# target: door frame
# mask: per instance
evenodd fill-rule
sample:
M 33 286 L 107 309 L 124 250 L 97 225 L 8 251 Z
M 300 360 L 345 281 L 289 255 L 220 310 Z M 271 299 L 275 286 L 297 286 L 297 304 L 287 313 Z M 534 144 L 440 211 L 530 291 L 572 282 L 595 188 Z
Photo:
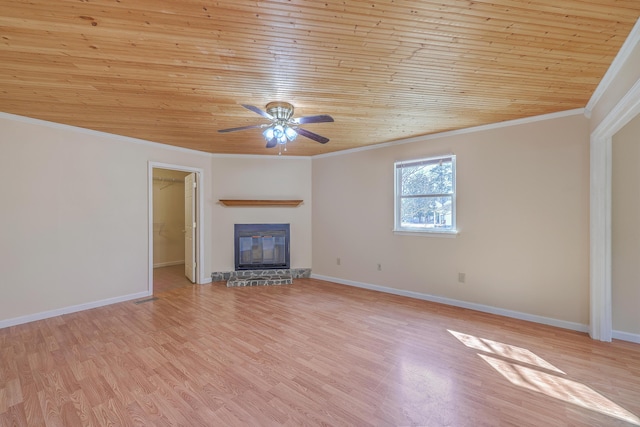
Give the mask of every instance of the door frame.
M 612 145 L 614 135 L 633 119 L 640 114 L 640 79 L 631 88 L 610 111 L 591 134 L 590 139 L 590 326 L 589 333 L 592 339 L 609 342 L 619 335 L 613 331 L 612 314 L 612 226 L 611 220 L 612 210 L 611 198 L 612 194 L 611 178 L 612 174 Z
M 204 264 L 203 260 L 204 256 L 204 209 L 202 199 L 204 201 L 203 169 L 180 165 L 149 161 L 148 164 L 148 264 L 148 289 L 149 295 L 153 295 L 153 219 L 154 215 L 153 206 L 153 169 L 164 169 L 173 170 L 191 173 L 195 173 L 197 185 L 196 190 L 196 211 L 195 213 L 197 226 L 196 228 L 195 259 L 197 263 L 195 281 L 196 284 L 205 284 Z

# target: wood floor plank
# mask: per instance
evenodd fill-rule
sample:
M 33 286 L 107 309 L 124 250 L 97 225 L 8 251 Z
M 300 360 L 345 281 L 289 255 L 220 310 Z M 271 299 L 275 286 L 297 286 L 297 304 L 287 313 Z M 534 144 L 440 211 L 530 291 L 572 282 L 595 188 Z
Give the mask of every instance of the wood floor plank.
M 141 426 L 206 425 L 244 426 L 248 425 L 373 426 L 419 425 L 492 426 L 501 425 L 534 426 L 640 426 L 640 345 L 626 342 L 603 343 L 591 340 L 586 334 L 428 302 L 309 279 L 296 279 L 293 285 L 246 288 L 227 288 L 222 284 L 172 287 L 156 294 L 159 299 L 141 304 L 126 302 L 0 330 L 0 425 L 22 426 L 129 425 Z
M 29 424 L 23 424 L 17 423 L 12 425 L 18 426 L 25 425 L 45 425 L 43 413 L 40 406 L 40 402 L 37 389 L 34 382 L 27 384 L 21 384 L 22 392 L 24 401 L 23 402 L 23 410 L 25 415 L 25 419 L 29 420 Z
M 17 404 L 6 409 L 0 416 L 0 426 L 16 426 L 33 425 L 37 424 L 29 424 L 24 408 L 23 404 Z

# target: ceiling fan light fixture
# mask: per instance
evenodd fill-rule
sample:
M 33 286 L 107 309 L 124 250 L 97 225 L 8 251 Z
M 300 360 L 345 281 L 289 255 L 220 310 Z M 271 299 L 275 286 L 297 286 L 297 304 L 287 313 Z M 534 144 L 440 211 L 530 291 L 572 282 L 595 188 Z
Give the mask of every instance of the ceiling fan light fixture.
M 294 141 L 298 135 L 296 131 L 291 127 L 285 124 L 277 123 L 276 124 L 269 126 L 263 133 L 266 142 L 269 143 L 275 140 L 279 144 L 285 144 Z
M 285 129 L 285 134 L 286 136 L 289 141 L 293 141 L 297 138 L 298 134 L 297 133 L 292 127 L 286 126 Z
M 272 125 L 273 131 L 273 136 L 279 140 L 281 140 L 282 138 L 286 138 L 285 134 L 285 130 L 283 126 L 279 123 L 273 126 Z
M 263 133 L 264 139 L 268 142 L 275 138 L 274 131 L 274 130 L 272 126 L 271 126 L 267 128 L 266 129 Z

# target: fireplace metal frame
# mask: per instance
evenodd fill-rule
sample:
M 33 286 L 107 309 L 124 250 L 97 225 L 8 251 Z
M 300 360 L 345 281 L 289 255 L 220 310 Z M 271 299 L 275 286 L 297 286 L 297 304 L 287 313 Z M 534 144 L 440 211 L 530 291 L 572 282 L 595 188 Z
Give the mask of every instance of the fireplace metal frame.
M 290 269 L 290 224 L 234 224 L 234 258 L 236 271 L 247 270 L 257 270 L 272 269 L 276 270 L 283 269 Z M 240 265 L 240 252 L 239 237 L 253 234 L 268 233 L 274 231 L 285 231 L 284 259 L 284 263 L 259 263 L 248 265 L 244 264 Z

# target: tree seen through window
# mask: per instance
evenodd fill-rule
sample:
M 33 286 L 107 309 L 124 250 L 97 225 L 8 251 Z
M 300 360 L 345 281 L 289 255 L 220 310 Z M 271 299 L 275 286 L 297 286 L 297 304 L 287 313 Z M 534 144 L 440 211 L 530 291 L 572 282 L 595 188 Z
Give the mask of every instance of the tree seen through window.
M 455 184 L 454 155 L 442 158 L 428 159 L 411 162 L 396 163 L 396 177 L 398 187 L 396 191 L 397 196 L 396 229 L 417 229 L 423 231 L 454 230 L 454 200 Z

